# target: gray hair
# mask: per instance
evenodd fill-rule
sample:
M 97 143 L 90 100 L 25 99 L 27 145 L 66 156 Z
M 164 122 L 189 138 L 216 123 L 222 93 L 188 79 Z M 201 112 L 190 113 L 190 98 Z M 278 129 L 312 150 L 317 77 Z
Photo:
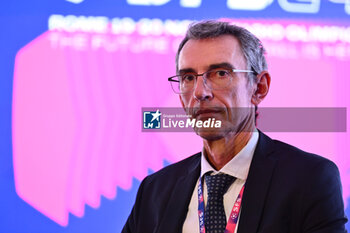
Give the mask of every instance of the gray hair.
M 265 56 L 266 52 L 260 40 L 254 35 L 244 28 L 225 22 L 214 20 L 208 20 L 206 21 L 201 21 L 194 23 L 190 24 L 185 37 L 181 42 L 178 49 L 176 56 L 176 71 L 178 71 L 178 65 L 179 55 L 185 43 L 191 39 L 197 40 L 201 39 L 214 38 L 224 35 L 231 35 L 235 37 L 239 42 L 247 64 L 247 69 L 255 72 L 253 73 L 248 73 L 249 79 L 250 81 L 254 80 L 255 83 L 256 79 L 256 75 L 267 69 L 267 64 Z

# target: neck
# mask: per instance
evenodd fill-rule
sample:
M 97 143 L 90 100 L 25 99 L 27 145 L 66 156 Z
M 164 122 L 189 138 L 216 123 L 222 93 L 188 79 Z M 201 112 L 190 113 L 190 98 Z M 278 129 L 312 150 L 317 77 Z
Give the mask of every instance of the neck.
M 243 132 L 235 133 L 229 133 L 229 135 L 218 140 L 213 141 L 203 140 L 204 148 L 208 162 L 217 170 L 219 170 L 223 167 L 243 149 L 251 138 L 253 130 Z

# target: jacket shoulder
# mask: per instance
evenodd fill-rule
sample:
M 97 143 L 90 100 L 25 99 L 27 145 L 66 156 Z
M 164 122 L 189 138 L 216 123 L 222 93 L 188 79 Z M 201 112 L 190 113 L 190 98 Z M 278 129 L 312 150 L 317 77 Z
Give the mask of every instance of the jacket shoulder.
M 328 163 L 336 165 L 332 162 L 332 161 L 320 155 L 315 154 L 313 153 L 307 152 L 296 147 L 281 141 L 277 140 L 272 140 L 279 155 L 279 160 L 286 160 L 286 162 L 296 161 L 296 162 L 304 164 L 310 164 Z
M 200 152 L 190 156 L 187 158 L 173 164 L 169 165 L 154 173 L 148 176 L 147 179 L 149 181 L 161 180 L 165 179 L 170 180 L 176 180 L 179 176 L 183 175 L 189 171 L 190 170 L 194 169 L 198 169 L 200 166 L 200 158 L 201 154 Z
M 316 154 L 307 152 L 281 141 L 272 139 L 266 135 L 260 132 L 259 141 L 256 150 L 258 156 L 261 160 L 265 156 L 266 159 L 270 160 L 278 161 L 276 168 L 281 174 L 285 173 L 290 174 L 289 177 L 294 173 L 294 178 L 301 177 L 299 178 L 303 179 L 302 177 L 309 174 L 314 172 L 316 170 L 320 171 L 325 170 L 337 176 L 339 175 L 338 169 L 334 162 L 326 158 Z M 263 155 L 262 157 L 259 156 Z

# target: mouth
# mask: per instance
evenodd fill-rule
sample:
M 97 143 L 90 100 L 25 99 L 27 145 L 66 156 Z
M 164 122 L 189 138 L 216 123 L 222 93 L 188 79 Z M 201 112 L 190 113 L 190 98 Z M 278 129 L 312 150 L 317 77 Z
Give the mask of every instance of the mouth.
M 203 117 L 207 118 L 211 117 L 215 114 L 220 113 L 223 111 L 219 109 L 210 108 L 206 108 L 208 109 L 195 109 L 193 112 L 193 117 L 196 118 L 200 117 L 201 118 L 205 118 Z

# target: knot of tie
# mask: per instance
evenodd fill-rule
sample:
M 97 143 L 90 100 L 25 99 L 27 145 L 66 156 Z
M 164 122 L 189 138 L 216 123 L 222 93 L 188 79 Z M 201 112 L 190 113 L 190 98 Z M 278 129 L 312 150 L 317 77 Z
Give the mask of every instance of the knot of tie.
M 208 196 L 212 196 L 212 195 L 216 196 L 220 196 L 220 197 L 224 195 L 232 183 L 234 182 L 235 178 L 235 177 L 226 174 L 222 174 L 212 175 L 206 174 L 204 178 L 206 183 L 208 192 Z

